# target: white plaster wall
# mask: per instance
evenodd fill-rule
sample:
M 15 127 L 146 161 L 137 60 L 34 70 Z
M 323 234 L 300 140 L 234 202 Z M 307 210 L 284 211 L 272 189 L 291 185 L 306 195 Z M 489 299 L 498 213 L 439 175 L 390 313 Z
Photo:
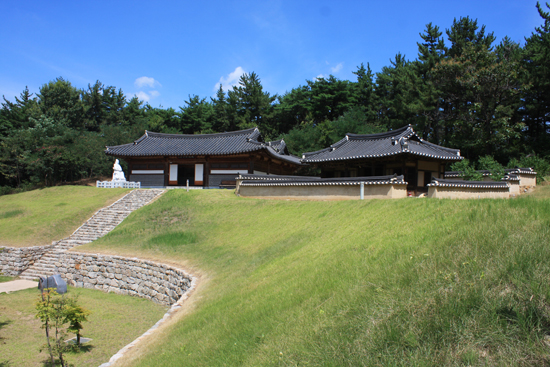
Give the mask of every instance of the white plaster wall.
M 360 185 L 328 185 L 280 186 L 245 186 L 239 185 L 237 193 L 241 196 L 245 197 L 266 198 L 291 199 L 318 200 L 356 200 L 360 199 Z M 380 199 L 395 198 L 402 198 L 407 196 L 406 185 L 372 185 L 364 184 L 364 195 L 365 199 L 369 199 L 376 198 Z
M 435 187 L 433 186 L 428 188 L 428 197 L 433 198 L 458 199 L 474 199 L 491 198 L 495 199 L 500 198 L 509 198 L 510 193 L 508 188 L 504 189 L 478 188 L 471 188 L 449 187 Z

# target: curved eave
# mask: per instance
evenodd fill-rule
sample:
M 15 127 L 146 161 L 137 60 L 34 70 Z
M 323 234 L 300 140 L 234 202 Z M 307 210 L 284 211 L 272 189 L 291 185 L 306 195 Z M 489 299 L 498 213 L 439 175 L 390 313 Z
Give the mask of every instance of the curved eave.
M 325 162 L 340 161 L 356 159 L 362 159 L 381 158 L 403 154 L 410 154 L 423 157 L 434 159 L 454 161 L 465 159 L 461 156 L 452 157 L 446 156 L 440 156 L 423 153 L 415 152 L 408 150 L 403 150 L 405 151 L 373 155 L 362 155 L 346 157 L 333 158 L 314 160 L 316 159 L 302 159 L 303 162 L 310 163 L 320 163 Z
M 261 151 L 265 151 L 270 156 L 276 159 L 289 163 L 302 166 L 307 164 L 301 162 L 301 160 L 297 157 L 284 155 L 278 153 L 272 148 L 256 141 L 249 141 L 252 145 L 251 149 L 243 149 L 221 153 L 201 151 L 191 154 L 182 154 L 166 152 L 156 152 L 136 154 L 130 154 L 110 149 L 112 147 L 107 147 L 105 154 L 118 157 L 163 157 L 167 156 L 182 157 L 187 157 L 200 155 L 217 156 L 224 156 L 240 154 L 252 153 Z M 135 144 L 131 143 L 116 147 L 123 147 L 132 146 Z
M 308 164 L 303 163 L 299 158 L 291 155 L 286 155 L 280 154 L 273 149 L 272 147 L 268 146 L 264 146 L 265 150 L 271 157 L 290 163 L 302 166 L 306 165 Z

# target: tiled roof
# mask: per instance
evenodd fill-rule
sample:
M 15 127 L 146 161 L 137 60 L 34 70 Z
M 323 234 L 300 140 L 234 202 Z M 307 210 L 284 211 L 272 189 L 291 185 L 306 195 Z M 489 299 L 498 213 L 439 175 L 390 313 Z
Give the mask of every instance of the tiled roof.
M 433 187 L 446 187 L 469 188 L 486 188 L 501 189 L 505 189 L 509 187 L 508 183 L 504 181 L 476 181 L 454 180 L 436 178 L 432 178 L 432 182 L 426 186 Z
M 375 158 L 386 157 L 401 154 L 408 154 L 451 161 L 464 159 L 460 155 L 460 150 L 443 147 L 430 143 L 422 139 L 415 133 L 410 125 L 402 128 L 383 133 L 362 135 L 356 134 L 347 134 L 346 137 L 327 148 L 314 152 L 303 153 L 302 162 L 307 163 L 312 163 L 367 158 Z
M 521 174 L 536 175 L 536 172 L 531 168 L 523 168 L 515 167 L 517 168 L 507 169 L 504 170 L 506 174 Z M 445 178 L 452 178 L 461 177 L 465 174 L 461 171 L 446 171 L 444 174 Z M 476 172 L 480 173 L 485 177 L 492 176 L 492 173 L 488 170 L 477 170 Z
M 460 171 L 445 171 L 444 176 L 446 178 L 451 178 L 462 177 L 464 176 L 464 172 Z M 492 173 L 488 170 L 477 170 L 476 172 L 480 173 L 483 177 L 487 177 L 492 175 Z
M 263 150 L 273 157 L 296 164 L 301 164 L 299 157 L 290 155 L 283 140 L 264 143 L 257 127 L 245 130 L 214 134 L 191 135 L 181 134 L 167 134 L 150 132 L 146 131 L 142 137 L 132 143 L 115 146 L 106 146 L 105 154 L 120 157 L 174 156 L 217 155 L 229 155 L 252 152 Z
M 319 180 L 322 178 L 315 176 L 303 176 L 281 175 L 276 175 L 254 174 L 241 174 L 235 179 L 246 180 L 263 180 L 267 181 L 274 180 L 280 181 L 303 180 Z
M 501 179 L 504 181 L 521 181 L 521 180 L 520 176 L 515 173 L 508 173 Z
M 387 176 L 350 177 L 336 178 L 325 178 L 305 176 L 278 176 L 240 175 L 236 180 L 242 180 L 240 186 L 304 186 L 353 185 L 358 185 L 362 182 L 367 185 L 386 185 L 390 184 L 405 185 L 408 183 L 404 181 L 404 176 L 391 175 Z
M 506 174 L 507 173 L 522 174 L 536 175 L 537 173 L 531 168 L 525 168 L 515 167 L 517 168 L 509 169 L 505 169 Z

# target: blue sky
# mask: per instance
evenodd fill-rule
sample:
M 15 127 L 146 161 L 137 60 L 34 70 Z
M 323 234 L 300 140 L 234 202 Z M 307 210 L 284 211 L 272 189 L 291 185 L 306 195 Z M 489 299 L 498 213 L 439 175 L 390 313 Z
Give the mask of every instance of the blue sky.
M 121 88 L 128 97 L 137 95 L 155 107 L 182 107 L 190 95 L 213 96 L 220 81 L 225 87 L 235 84 L 243 72 L 257 72 L 265 90 L 272 94 L 282 94 L 319 76 L 333 75 L 340 79 L 355 80 L 353 73 L 361 63 L 369 63 L 373 72 L 379 72 L 399 51 L 412 61 L 417 57 L 417 43 L 427 23 L 432 22 L 443 30 L 451 26 L 453 19 L 468 16 L 495 33 L 498 43 L 505 35 L 520 44 L 543 22 L 535 7 L 537 0 L 492 0 L 430 1 L 426 0 L 362 1 L 142 1 L 1 1 L 0 9 L 0 94 L 12 101 L 27 85 L 33 94 L 39 91 L 40 86 L 61 76 L 80 89 L 99 80 L 106 85 Z

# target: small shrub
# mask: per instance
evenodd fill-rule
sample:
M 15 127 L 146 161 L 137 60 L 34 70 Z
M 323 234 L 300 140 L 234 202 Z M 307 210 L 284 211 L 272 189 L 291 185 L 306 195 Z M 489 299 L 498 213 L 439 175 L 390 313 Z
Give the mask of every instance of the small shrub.
M 537 182 L 542 183 L 545 177 L 550 175 L 550 163 L 548 159 L 545 159 L 535 154 L 532 154 L 521 157 L 519 160 L 514 158 L 508 164 L 508 168 L 512 168 L 519 167 L 526 168 L 531 167 L 537 174 Z
M 488 170 L 491 174 L 492 180 L 496 181 L 500 181 L 504 177 L 505 173 L 504 167 L 491 156 L 487 155 L 479 158 L 477 163 L 478 169 L 483 170 Z
M 467 158 L 463 160 L 455 163 L 451 166 L 451 170 L 461 172 L 464 180 L 473 181 L 482 181 L 482 174 L 476 171 L 473 165 L 472 166 Z

